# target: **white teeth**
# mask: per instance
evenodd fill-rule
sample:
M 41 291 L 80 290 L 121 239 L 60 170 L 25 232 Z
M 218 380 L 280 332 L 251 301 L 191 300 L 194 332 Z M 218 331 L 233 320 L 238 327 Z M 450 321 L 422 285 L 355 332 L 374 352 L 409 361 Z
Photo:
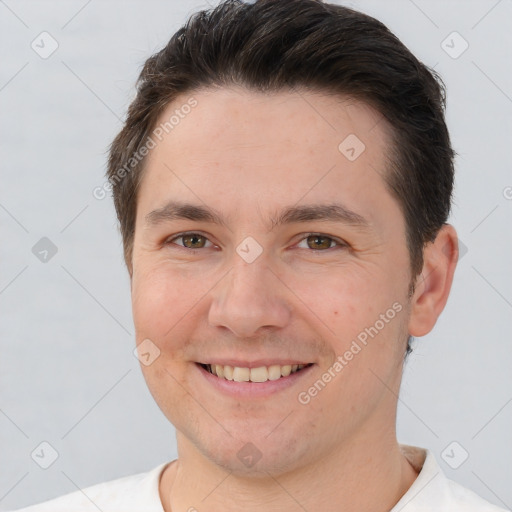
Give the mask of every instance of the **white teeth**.
M 268 376 L 269 380 L 276 380 L 280 378 L 281 376 L 281 367 L 278 365 L 273 365 L 268 368 Z
M 281 374 L 284 378 L 285 377 L 291 374 L 292 366 L 290 365 L 286 365 L 281 367 Z
M 220 365 L 215 365 L 215 370 L 216 374 L 220 377 L 224 377 L 224 367 Z
M 233 380 L 233 367 L 229 366 L 225 366 L 223 367 L 224 371 L 224 378 L 228 380 Z M 219 374 L 216 375 L 220 376 Z
M 250 380 L 250 370 L 251 369 L 247 368 L 234 367 L 233 372 L 233 380 L 237 382 L 246 382 Z
M 218 377 L 238 382 L 265 382 L 268 380 L 276 380 L 282 377 L 286 377 L 295 372 L 305 367 L 307 365 L 272 365 L 268 367 L 263 366 L 256 368 L 236 367 L 211 364 L 213 365 L 207 365 L 210 370 L 210 372 Z
M 259 367 L 257 368 L 252 368 L 250 371 L 250 381 L 255 382 L 264 382 L 268 380 L 268 371 L 266 367 Z

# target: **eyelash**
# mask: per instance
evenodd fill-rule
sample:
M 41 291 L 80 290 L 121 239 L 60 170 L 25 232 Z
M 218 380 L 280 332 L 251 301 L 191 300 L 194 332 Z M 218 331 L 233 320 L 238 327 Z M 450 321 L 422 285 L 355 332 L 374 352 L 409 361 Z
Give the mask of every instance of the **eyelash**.
M 188 248 L 174 243 L 174 241 L 189 235 L 198 235 L 204 238 L 209 242 L 212 243 L 208 238 L 208 237 L 200 232 L 184 232 L 167 239 L 164 243 L 165 246 L 176 245 L 180 249 L 186 250 L 190 253 L 195 254 L 196 252 L 209 248 L 207 247 L 196 249 Z M 315 232 L 310 233 L 305 233 L 301 239 L 297 243 L 301 242 L 312 236 L 317 236 L 322 238 L 326 238 L 330 240 L 336 244 L 338 249 L 344 249 L 348 248 L 348 244 L 337 238 L 321 233 Z M 336 245 L 327 249 L 321 249 L 317 250 L 313 249 L 309 249 L 309 252 L 316 253 L 324 253 L 336 249 Z

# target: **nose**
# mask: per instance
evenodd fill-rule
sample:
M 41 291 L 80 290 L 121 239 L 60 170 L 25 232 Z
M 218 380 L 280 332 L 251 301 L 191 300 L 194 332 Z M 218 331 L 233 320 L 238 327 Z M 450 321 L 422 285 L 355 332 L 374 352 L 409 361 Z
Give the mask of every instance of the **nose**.
M 235 262 L 231 270 L 214 289 L 208 318 L 210 325 L 229 329 L 236 336 L 242 338 L 248 338 L 260 335 L 260 330 L 272 328 L 283 328 L 289 322 L 291 309 L 285 298 L 287 289 L 271 268 L 267 265 L 267 261 L 261 257 L 251 263 L 246 262 L 235 254 Z

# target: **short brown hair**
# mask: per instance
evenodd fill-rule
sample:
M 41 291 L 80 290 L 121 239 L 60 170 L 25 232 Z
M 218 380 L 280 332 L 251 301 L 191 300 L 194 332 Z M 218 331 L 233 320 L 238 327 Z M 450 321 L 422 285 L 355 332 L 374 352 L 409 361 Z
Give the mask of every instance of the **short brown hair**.
M 164 108 L 179 95 L 206 87 L 239 85 L 254 91 L 275 92 L 300 87 L 356 98 L 376 108 L 387 120 L 391 127 L 394 140 L 388 156 L 389 162 L 384 177 L 387 187 L 399 204 L 404 215 L 413 278 L 422 271 L 424 245 L 434 239 L 449 216 L 454 175 L 452 149 L 444 118 L 445 92 L 441 78 L 423 64 L 378 20 L 351 9 L 314 0 L 259 0 L 252 4 L 236 0 L 226 0 L 213 9 L 197 12 L 172 37 L 165 47 L 147 60 L 138 79 L 136 99 L 130 105 L 124 126 L 111 145 L 107 176 L 113 187 L 113 195 L 123 241 L 125 261 L 130 271 L 132 255 L 138 191 L 142 179 L 145 159 L 139 156 Z

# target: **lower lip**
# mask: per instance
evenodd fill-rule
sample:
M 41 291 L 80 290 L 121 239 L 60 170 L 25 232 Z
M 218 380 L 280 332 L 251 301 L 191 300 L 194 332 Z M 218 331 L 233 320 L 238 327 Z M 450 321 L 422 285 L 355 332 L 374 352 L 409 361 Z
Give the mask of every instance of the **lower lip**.
M 289 375 L 275 380 L 268 380 L 262 383 L 248 382 L 240 382 L 232 381 L 217 377 L 206 370 L 198 363 L 194 363 L 200 373 L 213 387 L 219 391 L 236 398 L 254 398 L 267 397 L 292 386 L 308 375 L 315 365 L 313 364 Z

